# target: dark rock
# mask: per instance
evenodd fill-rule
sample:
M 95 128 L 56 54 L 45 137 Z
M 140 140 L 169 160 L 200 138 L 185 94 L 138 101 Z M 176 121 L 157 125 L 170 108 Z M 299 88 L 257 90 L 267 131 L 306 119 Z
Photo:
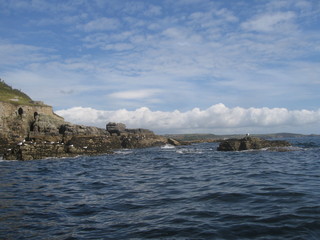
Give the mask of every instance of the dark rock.
M 51 117 L 47 115 L 36 115 L 35 119 L 30 125 L 30 131 L 36 133 L 40 133 L 54 135 L 58 135 L 59 133 L 58 127 L 59 123 L 58 123 Z
M 63 136 L 82 135 L 110 135 L 105 130 L 100 128 L 87 126 L 71 124 L 70 123 L 66 123 L 59 126 L 59 133 L 65 135 Z
M 121 142 L 121 146 L 124 148 L 144 148 L 148 147 L 161 146 L 167 143 L 167 139 L 161 136 L 160 136 L 153 134 L 145 135 L 147 134 L 123 134 L 120 138 Z
M 280 140 L 274 141 L 264 140 L 264 139 L 253 137 L 244 137 L 246 138 L 238 139 L 229 139 L 224 141 L 220 143 L 217 150 L 220 151 L 239 151 L 255 149 L 269 148 L 284 147 L 292 146 L 286 141 L 278 141 Z
M 137 128 L 139 129 L 125 129 L 125 133 L 137 134 L 148 135 L 155 135 L 154 132 L 147 129 Z
M 68 154 L 66 150 L 66 146 L 64 144 L 60 144 L 47 142 L 37 142 L 27 141 L 22 144 L 20 144 L 10 150 L 8 150 L 8 152 L 4 154 L 4 159 L 11 160 L 28 160 L 39 159 L 57 157 L 66 157 L 77 156 L 74 154 Z
M 92 155 L 106 153 L 112 152 L 112 150 L 119 149 L 121 148 L 121 143 L 120 139 L 116 136 L 102 135 L 98 135 L 84 136 L 74 135 L 66 144 L 69 146 L 73 146 L 67 150 L 71 151 L 76 152 L 88 155 Z
M 111 134 L 115 134 L 119 135 L 124 132 L 125 132 L 126 126 L 126 125 L 121 123 L 109 122 L 106 126 L 106 130 Z

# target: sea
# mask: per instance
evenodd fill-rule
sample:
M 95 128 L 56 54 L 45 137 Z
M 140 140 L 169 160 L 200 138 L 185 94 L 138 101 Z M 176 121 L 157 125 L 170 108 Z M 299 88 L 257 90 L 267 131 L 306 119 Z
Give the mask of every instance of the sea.
M 320 238 L 320 136 L 285 139 L 292 143 L 293 147 L 276 151 L 265 149 L 256 151 L 224 152 L 216 151 L 218 143 L 204 143 L 176 147 L 168 145 L 143 149 L 126 149 L 107 155 L 25 161 L 0 161 L 0 240 L 36 239 L 64 240 L 89 239 L 298 239 L 315 240 Z

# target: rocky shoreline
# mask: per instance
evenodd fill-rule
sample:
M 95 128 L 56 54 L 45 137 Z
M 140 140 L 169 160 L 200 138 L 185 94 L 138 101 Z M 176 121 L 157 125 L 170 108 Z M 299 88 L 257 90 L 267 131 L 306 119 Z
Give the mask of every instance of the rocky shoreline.
M 52 107 L 39 102 L 36 104 L 33 102 L 28 105 L 22 105 L 5 102 L 0 102 L 0 157 L 6 160 L 26 160 L 41 159 L 53 157 L 57 158 L 64 157 L 72 157 L 80 155 L 95 155 L 111 153 L 115 150 L 127 148 L 140 148 L 157 146 L 161 146 L 169 143 L 179 145 L 178 141 L 154 134 L 152 131 L 145 129 L 127 129 L 125 125 L 121 123 L 108 123 L 105 129 L 96 127 L 78 125 L 66 122 L 63 118 L 53 113 Z
M 124 127 L 124 124 L 113 123 L 109 123 L 106 129 L 65 123 L 59 126 L 52 125 L 46 121 L 42 121 L 41 116 L 33 122 L 27 136 L 13 146 L 8 144 L 3 156 L 3 159 L 8 160 L 32 160 L 36 159 L 70 157 L 81 155 L 95 155 L 111 153 L 115 150 L 131 148 L 141 148 L 157 146 L 161 146 L 168 143 L 173 144 L 179 144 L 178 142 L 156 135 L 152 131 L 145 129 L 128 129 L 124 128 L 120 130 L 118 126 Z M 114 130 L 108 130 L 108 126 L 113 125 Z

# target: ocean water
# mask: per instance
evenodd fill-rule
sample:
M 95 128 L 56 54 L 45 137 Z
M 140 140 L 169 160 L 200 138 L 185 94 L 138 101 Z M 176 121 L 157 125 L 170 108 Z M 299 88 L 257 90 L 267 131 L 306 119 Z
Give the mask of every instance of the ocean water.
M 315 137 L 287 139 L 294 144 L 293 151 L 276 152 L 267 150 L 238 152 L 216 152 L 217 143 L 208 143 L 177 147 L 167 146 L 145 149 L 123 150 L 111 155 L 57 159 L 51 159 L 28 161 L 0 161 L 0 239 L 12 240 L 27 239 L 190 239 L 320 239 L 320 137 Z

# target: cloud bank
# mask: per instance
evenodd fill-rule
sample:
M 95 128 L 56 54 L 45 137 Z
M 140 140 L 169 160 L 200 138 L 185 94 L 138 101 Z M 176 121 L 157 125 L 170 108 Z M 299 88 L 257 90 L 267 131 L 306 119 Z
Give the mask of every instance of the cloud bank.
M 264 1 L 184 0 L 151 1 L 139 0 L 118 0 L 99 1 L 85 0 L 43 1 L 20 0 L 14 1 L 0 0 L 0 70 L 1 78 L 14 87 L 23 90 L 34 99 L 43 101 L 57 109 L 66 109 L 76 106 L 91 107 L 95 109 L 115 110 L 124 108 L 132 110 L 144 106 L 154 110 L 169 111 L 176 109 L 185 112 L 195 107 L 208 108 L 208 104 L 221 102 L 231 107 L 240 106 L 245 108 L 254 107 L 258 108 L 265 107 L 273 108 L 281 106 L 290 109 L 304 109 L 315 110 L 319 108 L 320 96 L 319 30 L 320 5 L 318 0 L 268 0 Z
M 305 110 L 289 110 L 285 108 L 242 108 L 240 107 L 230 108 L 220 103 L 203 110 L 196 108 L 183 112 L 177 110 L 169 112 L 161 111 L 153 111 L 146 107 L 142 107 L 132 111 L 124 109 L 112 111 L 107 111 L 97 110 L 92 108 L 76 107 L 64 110 L 56 111 L 57 114 L 62 116 L 68 121 L 79 124 L 94 125 L 94 126 L 105 127 L 106 123 L 111 122 L 121 122 L 126 124 L 130 128 L 147 128 L 153 130 L 158 133 L 193 133 L 208 132 L 220 134 L 235 133 L 244 133 L 250 130 L 253 133 L 284 132 L 284 131 L 297 132 L 296 129 L 303 129 L 311 133 L 315 133 L 317 125 L 320 121 L 320 109 L 315 111 Z

